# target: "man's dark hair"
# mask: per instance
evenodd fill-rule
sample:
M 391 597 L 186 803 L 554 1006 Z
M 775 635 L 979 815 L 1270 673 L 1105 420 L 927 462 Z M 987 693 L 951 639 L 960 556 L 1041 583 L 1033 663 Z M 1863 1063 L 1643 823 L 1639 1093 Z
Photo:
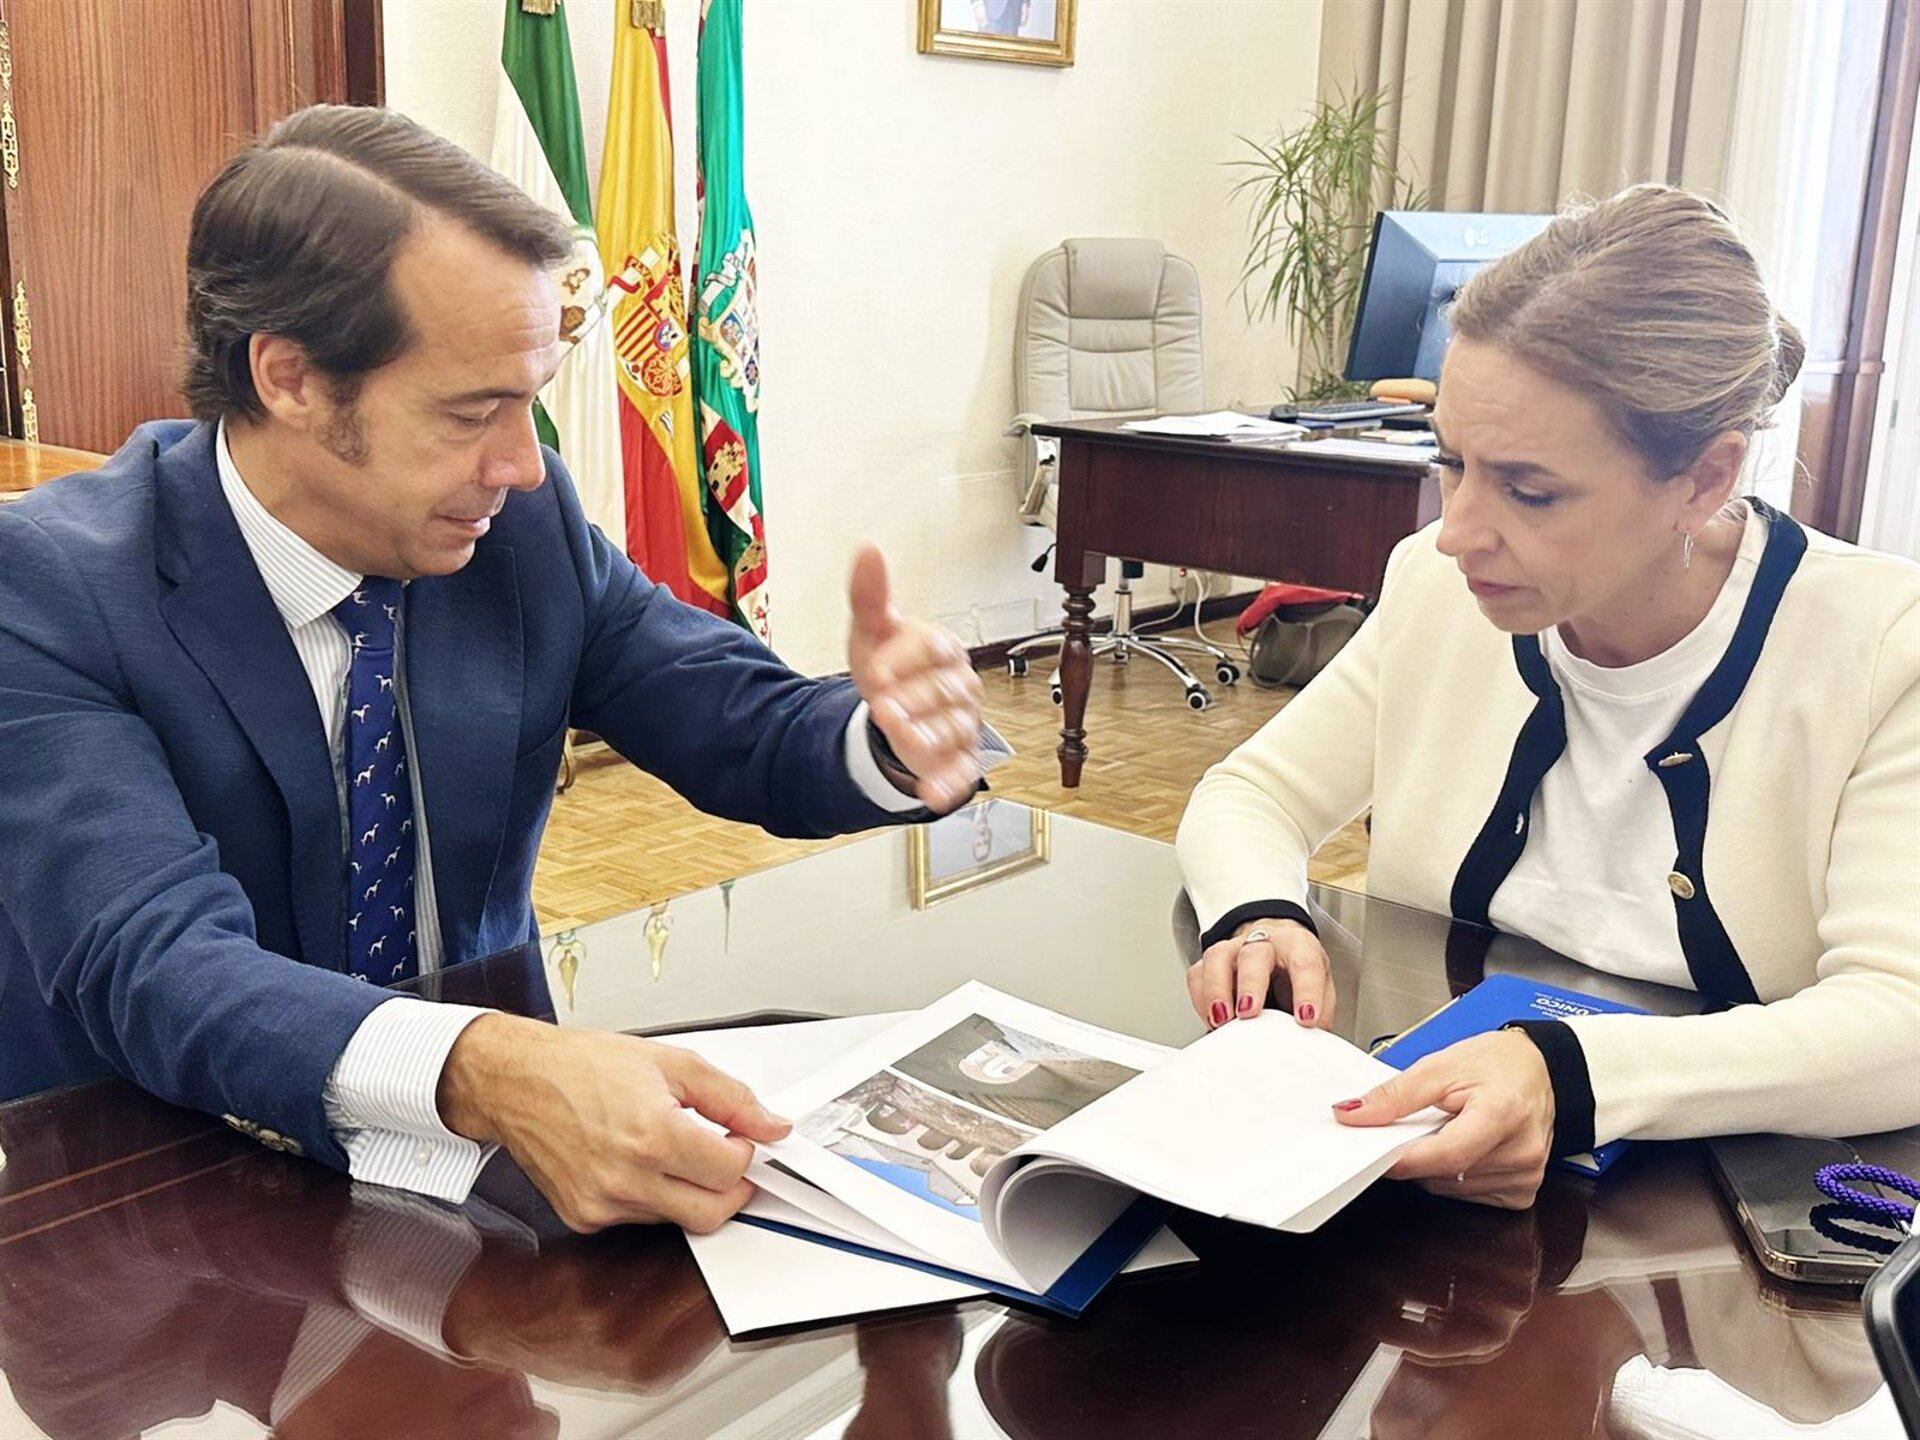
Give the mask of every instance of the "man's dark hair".
M 407 320 L 389 282 L 393 258 L 426 210 L 462 225 L 506 252 L 545 269 L 572 254 L 573 239 L 567 224 L 464 150 L 393 110 L 318 104 L 288 116 L 260 141 L 235 155 L 197 199 L 188 246 L 188 355 L 183 390 L 195 416 L 265 415 L 250 372 L 249 340 L 260 332 L 297 342 L 348 401 L 363 375 L 395 359 L 411 341 Z

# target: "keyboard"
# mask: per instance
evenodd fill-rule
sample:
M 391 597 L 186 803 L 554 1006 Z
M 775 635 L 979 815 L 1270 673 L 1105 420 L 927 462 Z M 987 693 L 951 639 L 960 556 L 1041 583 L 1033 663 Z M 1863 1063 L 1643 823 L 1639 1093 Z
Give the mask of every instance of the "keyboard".
M 1424 412 L 1426 407 L 1408 402 L 1364 400 L 1318 403 L 1300 406 L 1297 411 L 1297 419 L 1337 423 L 1349 423 L 1398 415 Z

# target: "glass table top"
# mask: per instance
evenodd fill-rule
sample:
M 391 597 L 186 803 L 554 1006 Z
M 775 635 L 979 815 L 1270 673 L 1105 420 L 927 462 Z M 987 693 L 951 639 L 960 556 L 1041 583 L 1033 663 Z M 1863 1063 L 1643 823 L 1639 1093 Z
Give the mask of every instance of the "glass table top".
M 1600 1183 L 1555 1175 L 1530 1212 L 1495 1212 L 1381 1184 L 1315 1235 L 1291 1236 L 1183 1222 L 1201 1265 L 1120 1281 L 1076 1322 L 985 1300 L 741 1340 L 729 1340 L 678 1232 L 636 1227 L 587 1238 L 566 1234 L 511 1164 L 497 1160 L 459 1211 L 356 1185 L 110 1081 L 0 1107 L 0 1437 L 346 1435 L 765 1437 L 1703 1435 L 1899 1433 L 1850 1294 L 1780 1285 L 1757 1271 L 1691 1145 L 1639 1145 Z M 657 1034 L 742 1019 L 848 1014 L 919 1007 L 970 978 L 1114 1029 L 1177 1045 L 1200 1035 L 1181 977 L 1196 942 L 1170 845 L 998 801 L 925 837 L 887 831 L 426 978 L 416 989 L 588 1025 Z M 1405 1029 L 1489 971 L 1513 970 L 1665 1010 L 1692 1008 L 1692 997 L 1593 975 L 1538 947 L 1349 892 L 1319 890 L 1345 1034 L 1364 1042 Z M 1920 1164 L 1920 1140 L 1892 1136 L 1875 1158 Z

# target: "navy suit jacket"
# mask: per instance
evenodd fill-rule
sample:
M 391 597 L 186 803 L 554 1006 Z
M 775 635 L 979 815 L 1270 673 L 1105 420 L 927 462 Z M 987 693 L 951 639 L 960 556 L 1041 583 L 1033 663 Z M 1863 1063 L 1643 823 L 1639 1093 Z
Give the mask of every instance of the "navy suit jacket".
M 59 480 L 0 510 L 0 1099 L 117 1072 L 173 1103 L 238 1116 L 297 1140 L 309 1155 L 345 1167 L 322 1110 L 322 1086 L 356 1027 L 385 994 L 345 975 L 343 829 L 330 755 L 309 681 L 219 487 L 212 425 L 173 421 L 142 425 L 102 470 Z M 858 699 L 850 683 L 802 678 L 742 629 L 675 601 L 586 523 L 567 471 L 549 451 L 545 486 L 512 494 L 464 570 L 411 583 L 404 618 L 408 691 L 446 965 L 536 937 L 530 882 L 568 724 L 592 730 L 703 809 L 790 836 L 823 836 L 899 820 L 863 796 L 844 765 L 845 732 Z

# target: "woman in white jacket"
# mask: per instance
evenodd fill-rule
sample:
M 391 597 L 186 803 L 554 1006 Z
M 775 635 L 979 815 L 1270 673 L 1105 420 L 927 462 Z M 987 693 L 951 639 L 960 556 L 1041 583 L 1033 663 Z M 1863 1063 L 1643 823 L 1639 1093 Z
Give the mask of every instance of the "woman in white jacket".
M 1530 1204 L 1549 1158 L 1622 1137 L 1675 1138 L 1744 1131 L 1857 1134 L 1920 1122 L 1920 567 L 1825 538 L 1736 490 L 1751 441 L 1799 369 L 1803 345 L 1768 299 L 1749 249 L 1711 203 L 1670 187 L 1640 186 L 1566 217 L 1468 283 L 1457 300 L 1436 413 L 1443 519 L 1396 547 L 1377 610 L 1326 672 L 1199 783 L 1180 828 L 1179 856 L 1205 934 L 1188 986 L 1199 1014 L 1216 1026 L 1285 994 L 1301 1023 L 1327 1025 L 1336 1001 L 1305 907 L 1306 858 L 1325 836 L 1371 806 L 1370 892 L 1538 939 L 1594 968 L 1694 988 L 1716 1004 L 1698 1017 L 1601 1016 L 1523 1026 L 1454 1045 L 1338 1110 L 1344 1123 L 1375 1124 L 1436 1104 L 1455 1118 L 1406 1152 L 1393 1173 L 1444 1193 L 1507 1207 Z

